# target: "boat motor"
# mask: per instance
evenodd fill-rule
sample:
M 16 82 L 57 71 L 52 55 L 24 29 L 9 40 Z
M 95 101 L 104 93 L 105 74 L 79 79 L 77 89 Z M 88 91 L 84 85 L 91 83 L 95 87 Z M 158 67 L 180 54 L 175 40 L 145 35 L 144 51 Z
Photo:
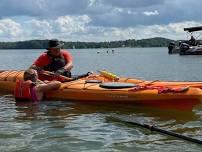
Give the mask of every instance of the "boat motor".
M 174 42 L 170 42 L 168 46 L 168 51 L 169 49 L 168 53 L 171 54 L 172 54 L 172 51 L 175 45 L 175 43 Z

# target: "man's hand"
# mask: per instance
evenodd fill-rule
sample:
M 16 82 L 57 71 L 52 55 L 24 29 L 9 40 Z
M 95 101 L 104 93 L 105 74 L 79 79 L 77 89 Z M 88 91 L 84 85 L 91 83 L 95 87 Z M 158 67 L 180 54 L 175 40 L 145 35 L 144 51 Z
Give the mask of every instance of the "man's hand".
M 35 70 L 39 73 L 43 73 L 44 71 L 42 68 L 35 65 L 30 66 L 30 69 L 34 69 Z
M 64 73 L 66 70 L 63 68 L 58 69 L 55 73 L 56 75 L 60 75 Z

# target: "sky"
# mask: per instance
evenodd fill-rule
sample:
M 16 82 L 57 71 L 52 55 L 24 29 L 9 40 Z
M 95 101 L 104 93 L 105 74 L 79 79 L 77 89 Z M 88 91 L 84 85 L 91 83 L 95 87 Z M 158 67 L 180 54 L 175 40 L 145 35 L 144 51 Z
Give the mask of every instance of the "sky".
M 175 40 L 184 39 L 188 39 L 189 35 L 182 29 L 186 27 L 202 26 L 202 0 L 0 0 L 0 41 L 6 42 L 11 41 L 20 41 L 36 39 L 51 39 L 56 38 L 63 41 L 79 41 L 92 42 L 109 41 L 133 39 L 145 39 L 155 37 L 162 37 Z M 197 36 L 201 36 L 197 32 Z

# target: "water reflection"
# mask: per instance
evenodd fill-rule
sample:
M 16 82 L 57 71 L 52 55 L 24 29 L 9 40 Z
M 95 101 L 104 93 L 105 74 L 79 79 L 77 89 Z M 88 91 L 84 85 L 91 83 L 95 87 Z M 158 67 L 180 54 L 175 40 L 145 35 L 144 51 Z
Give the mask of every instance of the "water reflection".
M 2 108 L 7 106 L 7 110 L 10 107 L 12 110 L 15 106 L 15 119 L 22 120 L 39 120 L 44 119 L 48 120 L 55 119 L 68 119 L 71 117 L 79 115 L 88 114 L 98 113 L 106 115 L 116 114 L 119 115 L 129 115 L 129 116 L 133 115 L 136 117 L 146 117 L 151 118 L 155 121 L 173 121 L 176 123 L 184 123 L 190 121 L 195 121 L 200 120 L 202 116 L 201 113 L 202 106 L 200 105 L 196 107 L 196 108 L 192 110 L 184 111 L 173 109 L 166 109 L 150 107 L 146 107 L 134 105 L 126 104 L 128 105 L 120 104 L 98 104 L 82 103 L 76 102 L 54 101 L 43 101 L 38 104 L 35 104 L 31 102 L 15 102 L 15 101 L 12 95 L 3 95 L 2 91 L 0 100 L 2 105 Z
M 192 110 L 194 111 L 182 111 L 174 109 L 162 109 L 150 107 L 145 107 L 133 105 L 113 104 L 90 104 L 74 102 L 56 101 L 44 101 L 38 104 L 34 104 L 30 102 L 19 102 L 15 103 L 16 107 L 16 112 L 17 110 L 18 115 L 16 119 L 28 120 L 33 119 L 45 119 L 49 120 L 54 119 L 68 119 L 68 117 L 71 117 L 79 115 L 88 114 L 98 113 L 106 115 L 116 114 L 119 115 L 129 115 L 129 116 L 133 115 L 136 117 L 149 117 L 156 121 L 167 121 L 174 120 L 176 124 L 177 123 L 181 123 L 189 121 L 194 121 L 199 119 L 200 115 L 194 112 L 196 111 Z
M 113 105 L 109 104 L 93 104 L 58 101 L 43 101 L 38 104 L 34 104 L 30 102 L 15 102 L 15 101 L 12 95 L 2 95 L 0 99 L 1 105 L 0 109 L 1 113 L 0 119 L 5 121 L 1 123 L 0 132 L 0 142 L 6 142 L 6 145 L 10 144 L 17 140 L 16 146 L 18 150 L 22 151 L 26 148 L 32 151 L 36 150 L 46 151 L 46 148 L 50 149 L 55 148 L 51 146 L 54 145 L 62 150 L 68 149 L 66 145 L 72 149 L 76 148 L 77 150 L 84 146 L 86 150 L 99 149 L 104 149 L 107 151 L 112 148 L 113 150 L 120 149 L 130 149 L 129 147 L 137 148 L 138 147 L 147 151 L 147 147 L 156 146 L 155 149 L 160 149 L 160 145 L 171 144 L 177 141 L 158 134 L 150 133 L 142 129 L 139 129 L 135 127 L 129 128 L 126 126 L 118 124 L 107 119 L 110 116 L 118 115 L 127 118 L 131 118 L 135 121 L 142 122 L 148 122 L 148 123 L 184 134 L 185 133 L 192 136 L 197 132 L 201 132 L 201 128 L 202 124 L 200 123 L 201 117 L 200 109 L 195 109 L 192 111 L 184 111 L 154 108 L 150 107 L 144 107 L 132 105 L 116 104 Z M 33 145 L 34 146 L 28 146 L 27 142 Z M 92 145 L 93 142 L 97 147 Z M 200 138 L 200 134 L 196 137 Z

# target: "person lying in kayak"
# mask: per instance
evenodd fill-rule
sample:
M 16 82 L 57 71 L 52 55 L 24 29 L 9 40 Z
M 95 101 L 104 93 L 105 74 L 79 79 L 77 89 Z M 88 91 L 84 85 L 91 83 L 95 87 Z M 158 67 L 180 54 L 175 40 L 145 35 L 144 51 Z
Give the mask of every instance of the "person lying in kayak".
M 73 59 L 70 53 L 61 49 L 64 44 L 59 42 L 57 39 L 53 39 L 49 41 L 47 51 L 41 54 L 38 58 L 32 65 L 30 68 L 37 70 L 37 71 L 44 70 L 56 73 L 56 75 L 62 75 L 67 77 L 71 77 L 71 70 L 73 67 Z
M 52 81 L 48 82 L 48 81 L 45 82 L 38 80 L 38 76 L 37 71 L 32 69 L 29 69 L 24 72 L 24 77 L 23 75 L 24 80 L 17 80 L 16 83 L 15 92 L 15 96 L 16 100 L 30 100 L 33 102 L 37 102 L 43 99 L 44 95 L 46 92 L 54 90 L 59 89 L 61 82 L 57 81 Z

